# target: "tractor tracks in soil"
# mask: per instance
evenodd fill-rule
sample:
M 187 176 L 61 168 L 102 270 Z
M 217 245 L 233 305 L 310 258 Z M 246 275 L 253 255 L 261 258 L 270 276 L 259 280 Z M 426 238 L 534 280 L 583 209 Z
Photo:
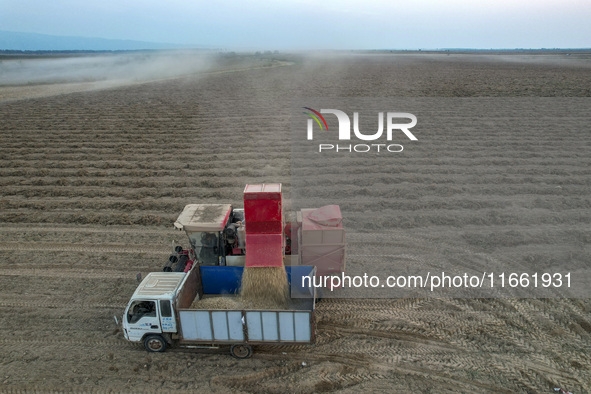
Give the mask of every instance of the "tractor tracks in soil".
M 339 360 L 339 355 L 343 363 L 357 365 L 358 355 L 368 356 L 364 363 L 369 369 L 383 369 L 419 375 L 424 371 L 429 371 L 429 378 L 446 384 L 458 378 L 452 371 L 461 371 L 466 374 L 511 377 L 520 381 L 524 390 L 537 390 L 550 382 L 573 380 L 583 387 L 590 383 L 584 373 L 571 373 L 573 363 L 588 365 L 588 357 L 575 349 L 541 349 L 540 345 L 553 343 L 549 330 L 537 324 L 538 312 L 544 311 L 544 307 L 531 300 L 460 300 L 456 299 L 434 300 L 413 299 L 401 300 L 343 300 L 329 299 L 320 304 L 318 310 L 319 322 L 318 329 L 322 332 L 313 355 L 301 354 L 307 360 Z M 585 341 L 588 335 L 581 335 L 581 331 L 589 327 L 573 325 L 553 316 L 552 321 L 583 347 L 588 346 Z M 459 380 L 458 386 L 464 389 L 499 390 L 498 386 Z M 573 305 L 565 300 L 553 301 L 564 304 L 571 316 L 579 316 L 585 304 Z M 505 320 L 507 313 L 514 317 L 514 310 L 518 310 L 520 318 L 516 319 L 514 325 L 508 326 Z M 505 353 L 500 346 L 508 346 L 511 350 Z M 440 309 L 445 309 L 451 313 L 441 314 Z M 496 309 L 487 313 L 492 304 Z M 428 309 L 434 302 L 436 309 Z
M 119 227 L 113 226 L 89 227 L 80 226 L 72 227 L 67 227 L 53 226 L 49 227 L 35 226 L 27 227 L 29 226 L 18 225 L 20 226 L 0 226 L 0 233 L 11 233 L 34 232 L 69 233 L 98 233 L 111 234 L 113 233 L 131 235 L 138 235 L 142 234 L 151 235 L 161 235 L 165 229 Z
M 0 338 L 0 347 L 6 351 L 10 348 L 15 348 L 21 350 L 25 347 L 34 348 L 52 346 L 59 346 L 61 349 L 74 347 L 79 348 L 85 347 L 102 348 L 111 348 L 121 350 L 127 347 L 131 349 L 132 347 L 119 338 L 113 336 L 111 339 L 83 339 L 61 338 L 53 338 L 49 336 L 43 339 L 25 338 L 20 337 L 12 338 L 8 336 Z
M 33 300 L 29 301 L 15 300 L 8 300 L 4 298 L 0 300 L 0 307 L 15 308 L 45 309 L 49 308 L 56 309 L 73 310 L 84 309 L 91 310 L 95 309 L 112 310 L 123 310 L 126 306 L 126 304 L 93 303 L 78 302 L 74 304 L 70 303 L 39 300 L 37 301 Z
M 465 379 L 459 378 L 443 371 L 434 371 L 429 366 L 422 363 L 413 364 L 419 360 L 400 360 L 394 364 L 386 362 L 384 358 L 362 353 L 323 352 L 319 351 L 290 354 L 290 359 L 298 359 L 285 366 L 270 368 L 264 371 L 240 376 L 220 376 L 215 378 L 212 383 L 219 386 L 250 392 L 260 392 L 262 384 L 271 381 L 275 384 L 279 384 L 283 381 L 295 380 L 305 374 L 310 374 L 309 369 L 313 367 L 316 374 L 314 381 L 314 385 L 309 392 L 337 390 L 373 380 L 379 380 L 391 377 L 395 374 L 425 378 L 456 389 L 469 390 L 477 389 L 491 391 L 499 391 L 498 387 Z M 263 353 L 256 357 L 267 360 L 284 360 L 285 356 L 269 353 Z
M 81 392 L 93 394 L 95 393 L 116 392 L 122 391 L 115 389 L 111 390 L 105 390 L 105 388 L 94 388 L 85 386 L 83 390 L 81 390 L 79 385 L 72 386 L 56 385 L 40 385 L 18 384 L 12 385 L 6 389 L 3 388 L 3 393 L 12 394 L 21 394 L 30 392 L 37 393 L 54 393 L 77 392 Z M 141 392 L 146 393 L 159 393 L 163 390 L 149 389 L 142 388 Z M 196 390 L 173 390 L 177 393 L 194 393 Z
M 17 276 L 34 277 L 57 278 L 93 279 L 135 279 L 138 271 L 103 271 L 87 269 L 67 269 L 45 268 L 31 269 L 18 267 L 18 269 L 0 269 L 0 276 Z
M 91 245 L 79 244 L 57 243 L 49 243 L 31 242 L 27 243 L 17 242 L 0 242 L 0 251 L 11 251 L 20 252 L 24 251 L 41 252 L 70 252 L 93 253 L 113 253 L 128 254 L 157 255 L 162 256 L 170 253 L 170 247 L 165 247 L 144 245 L 138 246 L 122 244 L 113 244 Z

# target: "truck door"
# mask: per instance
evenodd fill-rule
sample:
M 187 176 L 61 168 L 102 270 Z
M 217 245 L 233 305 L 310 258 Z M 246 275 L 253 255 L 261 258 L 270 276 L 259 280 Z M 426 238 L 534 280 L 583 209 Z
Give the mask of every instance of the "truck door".
M 160 300 L 160 315 L 162 331 L 165 332 L 176 333 L 177 331 L 176 322 L 174 316 L 172 312 L 171 301 L 169 300 Z
M 129 307 L 126 315 L 128 326 L 130 340 L 138 340 L 142 338 L 145 333 L 162 333 L 160 322 L 158 315 L 157 306 L 155 301 L 147 300 L 135 300 Z

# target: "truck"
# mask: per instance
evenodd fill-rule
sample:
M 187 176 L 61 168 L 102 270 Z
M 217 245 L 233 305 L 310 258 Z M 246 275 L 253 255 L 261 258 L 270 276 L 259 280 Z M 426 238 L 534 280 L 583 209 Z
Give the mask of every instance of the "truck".
M 288 309 L 269 310 L 265 309 L 191 309 L 191 303 L 214 297 L 234 297 L 240 286 L 243 267 L 231 267 L 201 266 L 196 264 L 187 272 L 153 272 L 148 274 L 137 287 L 126 308 L 122 320 L 123 335 L 128 341 L 143 344 L 148 352 L 164 352 L 168 346 L 175 345 L 181 347 L 217 347 L 228 344 L 232 356 L 242 359 L 252 356 L 252 345 L 265 344 L 312 344 L 315 339 L 315 312 L 316 292 L 311 280 L 304 280 L 315 275 L 316 268 L 312 266 L 289 266 L 285 267 L 292 300 Z
M 149 273 L 138 286 L 127 305 L 122 321 L 124 337 L 131 342 L 142 343 L 148 352 L 161 352 L 171 345 L 190 347 L 229 345 L 231 354 L 238 358 L 249 358 L 254 344 L 292 344 L 313 343 L 315 338 L 315 307 L 317 296 L 312 277 L 339 274 L 345 269 L 345 236 L 340 209 L 336 204 L 314 209 L 302 209 L 297 212 L 293 221 L 284 220 L 281 184 L 247 184 L 244 190 L 244 208 L 236 208 L 228 203 L 187 204 L 175 222 L 173 227 L 186 233 L 190 245 L 186 248 L 173 244 L 173 251 L 162 271 Z M 209 308 L 203 307 L 205 299 L 214 297 L 238 299 L 243 271 L 248 268 L 284 269 L 291 296 L 288 309 Z

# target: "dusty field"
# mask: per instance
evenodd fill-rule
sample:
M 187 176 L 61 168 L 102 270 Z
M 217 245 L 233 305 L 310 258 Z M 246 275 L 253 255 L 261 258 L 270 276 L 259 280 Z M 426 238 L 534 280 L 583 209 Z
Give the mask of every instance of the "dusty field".
M 162 269 L 172 238 L 183 239 L 170 227 L 186 202 L 240 202 L 244 183 L 281 182 L 290 190 L 289 104 L 292 96 L 467 97 L 478 96 L 591 97 L 591 61 L 581 56 L 358 55 L 353 57 L 294 59 L 294 65 L 205 74 L 103 90 L 30 98 L 32 93 L 10 93 L 9 101 L 0 102 L 0 327 L 0 391 L 108 391 L 321 392 L 551 392 L 557 386 L 579 393 L 591 391 L 591 303 L 589 299 L 330 299 L 318 304 L 318 340 L 314 346 L 257 347 L 253 359 L 237 361 L 226 350 L 174 350 L 154 355 L 125 342 L 113 328 L 112 315 L 120 315 L 136 284 L 135 273 Z M 419 146 L 401 171 L 377 174 L 380 183 L 396 182 L 400 188 L 391 201 L 399 206 L 387 212 L 378 237 L 363 223 L 363 209 L 372 210 L 383 205 L 384 196 L 360 206 L 345 207 L 351 265 L 367 263 L 363 256 L 381 251 L 421 261 L 452 255 L 472 264 L 476 256 L 539 261 L 543 267 L 565 258 L 579 265 L 591 261 L 591 166 L 589 124 L 582 121 L 581 128 L 563 137 L 551 150 L 545 146 L 556 137 L 531 129 L 518 136 L 500 135 L 504 150 L 486 151 L 486 135 L 463 133 L 461 147 L 471 154 L 457 157 L 453 151 L 434 154 L 429 143 Z M 369 185 L 364 172 L 351 173 L 352 193 L 364 193 Z

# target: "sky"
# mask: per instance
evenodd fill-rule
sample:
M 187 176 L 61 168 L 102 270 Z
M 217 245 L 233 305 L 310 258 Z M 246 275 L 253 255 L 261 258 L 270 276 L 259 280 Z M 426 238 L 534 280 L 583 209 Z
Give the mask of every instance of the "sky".
M 50 0 L 0 0 L 0 30 L 71 36 L 95 37 L 181 44 L 230 49 L 304 50 L 309 49 L 391 49 L 492 48 L 591 48 L 591 0 L 418 0 L 414 1 L 290 0 L 216 0 Z

